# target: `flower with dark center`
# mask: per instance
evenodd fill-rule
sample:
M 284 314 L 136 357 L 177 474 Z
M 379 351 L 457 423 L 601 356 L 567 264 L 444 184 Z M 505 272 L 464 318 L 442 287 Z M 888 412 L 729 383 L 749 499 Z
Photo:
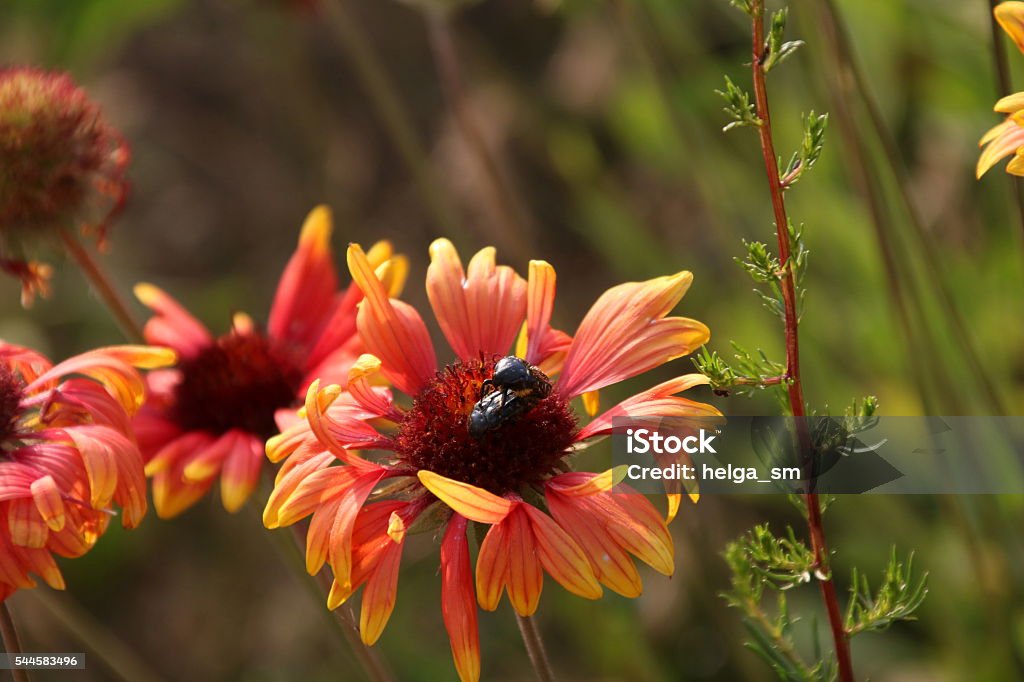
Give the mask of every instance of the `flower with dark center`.
M 147 509 L 142 457 L 132 435 L 130 419 L 144 400 L 144 381 L 137 368 L 159 368 L 175 362 L 171 349 L 136 346 L 107 347 L 88 352 L 54 365 L 33 350 L 0 341 L 0 602 L 17 590 L 36 586 L 32 573 L 56 589 L 64 589 L 63 579 L 53 556 L 76 557 L 86 553 L 106 530 L 115 504 L 121 508 L 122 523 L 127 529 L 137 526 Z
M 146 340 L 175 348 L 181 359 L 176 368 L 148 375 L 149 400 L 135 420 L 135 431 L 147 462 L 146 473 L 153 478 L 154 507 L 161 518 L 175 517 L 197 502 L 219 478 L 223 505 L 230 513 L 238 510 L 253 493 L 265 461 L 264 441 L 278 430 L 278 418 L 286 425 L 295 421 L 294 412 L 313 378 L 328 376 L 339 381 L 362 349 L 356 330 L 356 305 L 363 296 L 358 286 L 339 292 L 330 244 L 331 218 L 327 207 L 317 207 L 307 217 L 297 247 L 281 277 L 265 329 L 260 328 L 245 314 L 235 314 L 230 331 L 217 338 L 170 296 L 153 285 L 141 284 L 136 287 L 137 297 L 157 314 L 145 324 Z M 390 245 L 382 242 L 372 250 L 372 263 L 396 292 L 404 279 L 405 259 L 392 255 Z
M 46 293 L 50 266 L 26 259 L 25 255 L 34 245 L 51 237 L 59 230 L 81 230 L 103 244 L 110 220 L 123 205 L 128 189 L 125 173 L 130 156 L 128 147 L 118 131 L 108 124 L 99 109 L 67 74 L 24 67 L 0 69 L 0 268 L 22 281 L 23 303 L 28 304 L 36 293 Z
M 263 515 L 267 528 L 285 527 L 311 515 L 307 537 L 307 570 L 313 575 L 329 564 L 335 578 L 327 606 L 334 609 L 363 586 L 360 627 L 364 642 L 371 645 L 380 637 L 395 604 L 401 551 L 409 527 L 444 526 L 440 550 L 442 613 L 461 680 L 477 680 L 480 672 L 476 604 L 493 611 L 506 590 L 515 612 L 526 617 L 537 609 L 545 572 L 570 592 L 594 600 L 602 595 L 602 585 L 625 596 L 639 596 L 642 586 L 633 556 L 667 576 L 673 572 L 672 542 L 666 519 L 643 495 L 612 494 L 613 473 L 572 472 L 574 450 L 588 440 L 612 433 L 612 426 L 648 417 L 719 417 L 717 409 L 676 395 L 708 380 L 701 375 L 685 374 L 635 395 L 582 425 L 570 403 L 580 396 L 588 416 L 597 414 L 597 391 L 692 352 L 710 338 L 708 328 L 693 319 L 668 316 L 693 279 L 689 272 L 612 287 L 596 301 L 572 338 L 550 326 L 555 292 L 555 270 L 543 261 L 531 261 L 527 281 L 510 268 L 496 265 L 494 249 L 480 250 L 465 270 L 452 244 L 442 239 L 433 243 L 426 287 L 433 312 L 457 359 L 439 371 L 426 325 L 413 307 L 392 298 L 360 247 L 350 245 L 347 264 L 364 297 L 357 314 L 358 333 L 367 352 L 355 362 L 342 386 L 312 383 L 300 419 L 266 443 L 269 458 L 284 462 Z M 495 362 L 508 354 L 518 336 L 513 365 L 528 366 L 530 381 L 553 385 L 550 391 L 499 385 Z M 477 557 L 475 591 L 467 535 L 469 522 L 490 526 Z M 502 412 L 485 428 L 470 432 L 467 419 L 482 403 Z M 411 407 L 401 408 L 379 377 L 410 397 Z M 671 495 L 667 517 L 675 515 L 680 495 Z M 358 450 L 383 451 L 382 456 L 364 457 Z

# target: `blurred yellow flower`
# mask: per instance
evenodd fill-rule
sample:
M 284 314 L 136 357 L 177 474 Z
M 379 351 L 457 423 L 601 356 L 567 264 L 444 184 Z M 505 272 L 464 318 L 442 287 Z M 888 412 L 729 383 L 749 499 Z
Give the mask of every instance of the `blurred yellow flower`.
M 1002 159 L 1013 154 L 1014 158 L 1009 162 L 1006 168 L 1007 172 L 1014 175 L 1024 176 L 1024 105 L 1024 92 L 1012 94 L 1002 98 L 995 104 L 994 111 L 1008 115 L 1006 119 L 986 132 L 978 144 L 983 148 L 976 167 L 976 175 L 979 179 L 991 168 Z M 1014 41 L 1018 48 L 1024 53 L 1024 2 L 1011 1 L 999 4 L 994 10 L 994 15 L 999 24 Z

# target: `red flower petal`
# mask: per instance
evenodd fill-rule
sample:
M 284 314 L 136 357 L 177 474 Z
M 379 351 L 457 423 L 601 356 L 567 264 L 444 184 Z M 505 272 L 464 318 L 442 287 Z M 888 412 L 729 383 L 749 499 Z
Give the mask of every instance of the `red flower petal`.
M 330 209 L 325 206 L 317 206 L 307 216 L 301 231 L 297 248 L 286 267 L 279 282 L 270 313 L 267 330 L 272 337 L 288 341 L 307 351 L 312 350 L 330 315 L 338 284 L 330 246 L 330 240 L 332 229 Z

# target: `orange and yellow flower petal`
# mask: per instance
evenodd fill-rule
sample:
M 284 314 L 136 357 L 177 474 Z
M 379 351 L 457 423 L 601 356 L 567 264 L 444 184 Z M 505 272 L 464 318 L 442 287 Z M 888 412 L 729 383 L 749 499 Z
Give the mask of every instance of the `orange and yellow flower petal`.
M 602 591 L 586 555 L 572 538 L 553 519 L 529 504 L 520 505 L 530 522 L 537 554 L 544 569 L 569 592 L 588 599 L 597 599 L 601 597 Z
M 492 526 L 481 543 L 477 559 L 475 575 L 477 597 L 480 607 L 488 611 L 496 610 L 505 587 L 508 577 L 509 554 L 507 547 L 508 525 L 499 523 Z
M 297 489 L 312 473 L 325 468 L 336 461 L 335 457 L 330 453 L 309 445 L 296 452 L 278 472 L 273 490 L 263 511 L 263 521 L 266 528 L 273 529 L 280 527 L 280 510 L 292 497 Z
M 704 419 L 721 417 L 721 412 L 711 405 L 690 400 L 675 395 L 696 386 L 709 384 L 709 380 L 701 374 L 688 374 L 664 382 L 625 400 L 603 413 L 581 429 L 577 436 L 580 441 L 612 433 L 614 420 L 621 420 L 617 423 L 620 428 L 625 428 L 630 420 L 640 420 L 656 418 L 687 418 Z
M 357 314 L 357 328 L 368 351 L 382 360 L 384 373 L 393 384 L 410 395 L 414 395 L 429 381 L 436 371 L 436 363 L 432 343 L 425 325 L 417 312 L 409 305 L 389 297 L 389 291 L 380 280 L 359 245 L 351 244 L 348 250 L 348 265 L 354 281 L 363 293 L 364 297 Z
M 684 271 L 672 276 L 661 277 L 646 281 L 621 284 L 606 291 L 591 308 L 582 321 L 569 349 L 558 386 L 566 397 L 572 397 L 616 383 L 688 354 L 709 340 L 710 333 L 707 327 L 698 321 L 679 317 L 665 317 L 682 298 L 692 281 L 692 274 Z
M 980 143 L 984 148 L 979 157 L 976 168 L 976 177 L 980 178 L 997 163 L 1004 158 L 1013 154 L 1024 145 L 1024 129 L 1012 118 L 1007 118 L 1006 120 L 990 129 L 982 139 Z
M 226 459 L 240 441 L 248 436 L 240 430 L 232 429 L 220 435 L 206 447 L 186 455 L 187 461 L 183 469 L 183 475 L 186 481 L 193 482 L 203 482 L 221 473 Z
M 210 446 L 213 442 L 212 437 L 203 432 L 189 432 L 179 436 L 160 449 L 146 465 L 146 474 L 152 477 L 152 490 L 154 507 L 159 517 L 165 519 L 175 518 L 193 505 L 206 493 L 215 481 L 215 476 L 203 481 L 190 482 L 185 478 L 184 469 L 187 465 L 189 453 L 198 452 Z
M 1008 1 L 996 5 L 993 11 L 998 22 L 1015 43 L 1020 50 L 1024 53 L 1024 2 Z
M 146 323 L 143 331 L 147 342 L 172 348 L 185 358 L 196 356 L 199 351 L 212 343 L 212 336 L 205 326 L 193 316 L 171 296 L 155 285 L 144 283 L 135 285 L 134 292 L 139 301 L 155 313 Z
M 608 480 L 608 472 L 601 474 L 573 472 L 554 477 L 546 484 L 546 493 L 553 515 L 571 535 L 578 529 L 571 518 L 558 518 L 565 510 L 566 504 L 571 504 L 575 510 L 590 519 L 593 530 L 601 529 L 616 544 L 663 574 L 671 575 L 674 570 L 673 543 L 666 522 L 648 499 L 623 483 L 617 483 L 614 489 L 601 491 L 602 486 L 586 485 L 594 479 Z
M 356 479 L 340 498 L 335 520 L 330 532 L 328 558 L 336 580 L 342 588 L 351 589 L 354 585 L 352 578 L 352 536 L 357 515 L 374 488 L 384 475 L 383 471 L 367 473 Z
M 471 520 L 482 523 L 495 524 L 503 520 L 514 508 L 515 503 L 476 486 L 447 478 L 433 472 L 422 470 L 416 474 L 423 485 L 457 513 Z
M 480 675 L 480 650 L 476 607 L 467 536 L 467 519 L 456 513 L 449 521 L 441 546 L 441 581 L 442 615 L 449 637 L 454 662 L 461 682 L 478 682 Z
M 430 249 L 431 263 L 428 269 L 426 281 L 427 294 L 441 329 L 453 350 L 461 360 L 471 360 L 481 356 L 504 355 L 510 349 L 526 313 L 526 283 L 511 267 L 495 265 L 495 249 L 489 247 L 481 250 L 472 258 L 467 271 L 463 270 L 461 261 L 452 243 L 446 239 L 438 239 L 432 243 Z
M 549 492 L 546 497 L 552 515 L 581 548 L 591 561 L 596 576 L 600 583 L 619 594 L 630 598 L 639 596 L 642 591 L 642 581 L 631 558 L 609 533 L 588 514 L 586 510 L 576 505 L 571 497 L 556 493 Z
M 551 377 L 561 371 L 571 339 L 568 335 L 550 326 L 556 291 L 556 274 L 554 268 L 545 261 L 533 260 L 529 264 L 527 287 L 527 317 L 524 329 L 524 343 L 517 354 L 536 366 Z
M 363 470 L 370 470 L 378 468 L 364 459 L 349 447 L 378 440 L 379 435 L 373 426 L 351 414 L 331 413 L 329 408 L 340 393 L 340 387 L 330 386 L 321 390 L 318 381 L 313 381 L 307 393 L 305 407 L 305 415 L 311 431 L 320 443 L 344 463 Z
M 220 479 L 222 504 L 229 513 L 237 512 L 245 503 L 257 487 L 264 460 L 264 443 L 257 437 L 247 434 L 237 439 L 224 460 Z
M 32 482 L 30 489 L 35 507 L 41 518 L 45 523 L 49 530 L 56 531 L 62 530 L 65 524 L 65 510 L 61 492 L 52 476 L 47 475 Z
M 142 346 L 114 346 L 87 352 L 68 359 L 54 366 L 39 376 L 25 388 L 26 394 L 31 395 L 45 388 L 48 384 L 68 375 L 83 375 L 103 385 L 119 402 L 128 414 L 134 414 L 144 401 L 145 393 L 144 381 L 134 367 L 150 369 L 172 364 L 177 356 L 171 349 Z
M 510 604 L 519 616 L 529 616 L 536 612 L 543 587 L 543 572 L 529 518 L 522 504 L 518 504 L 500 525 L 507 527 L 504 551 L 508 553 L 506 587 Z
M 392 512 L 389 521 L 389 528 L 386 534 L 390 541 L 378 560 L 371 575 L 367 581 L 363 592 L 360 619 L 360 632 L 362 640 L 368 646 L 375 644 L 384 630 L 396 603 L 400 561 L 405 532 L 405 522 L 397 512 Z

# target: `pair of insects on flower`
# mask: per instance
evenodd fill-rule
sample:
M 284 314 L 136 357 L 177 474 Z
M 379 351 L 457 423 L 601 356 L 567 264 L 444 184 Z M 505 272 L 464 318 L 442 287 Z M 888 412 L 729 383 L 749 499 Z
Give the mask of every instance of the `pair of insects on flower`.
M 488 432 L 497 429 L 521 416 L 550 394 L 552 386 L 550 379 L 538 368 L 515 356 L 506 356 L 495 363 L 492 377 L 484 381 L 481 388 L 481 398 L 474 405 L 468 419 L 467 426 L 471 436 L 479 438 Z
M 171 517 L 195 503 L 219 480 L 225 507 L 236 510 L 255 489 L 265 457 L 281 464 L 262 518 L 267 529 L 308 521 L 306 563 L 311 575 L 330 565 L 334 580 L 327 606 L 335 609 L 361 588 L 360 631 L 367 645 L 377 641 L 396 603 L 400 560 L 409 527 L 436 528 L 440 539 L 442 613 L 460 678 L 474 681 L 480 674 L 476 605 L 493 611 L 505 592 L 518 615 L 535 613 L 546 574 L 572 593 L 595 600 L 605 587 L 625 596 L 637 597 L 643 588 L 634 558 L 669 576 L 673 571 L 673 548 L 667 524 L 679 507 L 679 491 L 668 496 L 668 512 L 659 511 L 646 497 L 613 486 L 612 472 L 572 471 L 571 455 L 578 447 L 635 418 L 719 415 L 715 408 L 677 395 L 707 381 L 701 374 L 682 374 L 641 392 L 599 414 L 597 392 L 690 353 L 710 338 L 705 324 L 670 314 L 693 281 L 689 272 L 618 285 L 603 293 L 571 335 L 553 327 L 556 275 L 548 262 L 532 261 L 526 278 L 496 261 L 494 248 L 484 248 L 465 267 L 448 239 L 432 243 L 425 287 L 432 312 L 456 358 L 439 369 L 431 336 L 419 311 L 398 297 L 408 273 L 408 261 L 383 242 L 366 251 L 353 243 L 346 253 L 353 284 L 340 291 L 331 253 L 329 212 L 321 207 L 311 212 L 278 287 L 265 330 L 238 314 L 229 333 L 217 338 L 169 296 L 150 284 L 138 288 L 140 299 L 156 313 L 145 328 L 148 342 L 173 347 L 181 359 L 176 369 L 148 374 L 149 400 L 134 421 L 160 516 Z M 487 531 L 474 553 L 470 522 Z M 580 400 L 587 420 L 573 407 Z

